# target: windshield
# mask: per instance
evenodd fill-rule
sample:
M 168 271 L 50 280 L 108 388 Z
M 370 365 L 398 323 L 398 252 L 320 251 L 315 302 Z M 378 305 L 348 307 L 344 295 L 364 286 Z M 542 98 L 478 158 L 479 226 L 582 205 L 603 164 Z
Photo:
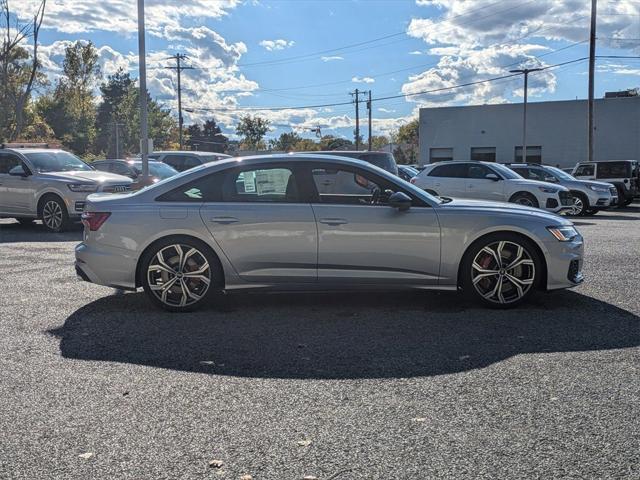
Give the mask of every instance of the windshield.
M 179 173 L 175 169 L 167 164 L 160 162 L 149 162 L 149 171 L 152 177 L 156 177 L 162 180 L 163 179 L 171 177 Z M 137 160 L 133 165 L 137 173 L 140 174 L 142 173 L 142 162 Z
M 499 164 L 495 163 L 497 164 L 491 164 L 491 168 L 498 172 L 506 179 L 513 180 L 518 179 L 522 179 L 523 177 L 516 173 L 514 171 L 507 167 L 503 165 Z
M 86 164 L 80 159 L 71 153 L 60 151 L 51 151 L 49 152 L 33 152 L 24 154 L 33 166 L 37 173 L 61 172 L 70 171 L 91 171 L 94 169 Z
M 403 166 L 401 167 L 408 175 L 417 176 L 419 173 L 420 172 L 416 169 L 412 167 L 408 166 Z
M 560 169 L 555 167 L 545 167 L 545 170 L 549 171 L 550 173 L 563 180 L 576 180 L 575 177 Z

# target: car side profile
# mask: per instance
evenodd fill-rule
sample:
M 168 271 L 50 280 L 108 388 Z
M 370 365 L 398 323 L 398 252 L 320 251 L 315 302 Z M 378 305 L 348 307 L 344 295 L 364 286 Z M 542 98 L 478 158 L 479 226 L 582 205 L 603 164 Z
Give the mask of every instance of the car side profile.
M 165 163 L 180 172 L 193 168 L 206 163 L 218 161 L 226 158 L 230 158 L 230 156 L 225 154 L 219 153 L 199 151 L 156 151 L 149 154 L 149 159 Z
M 605 161 L 584 162 L 580 162 L 574 167 L 572 175 L 577 179 L 602 181 L 613 184 L 616 188 L 618 193 L 618 202 L 622 205 L 628 205 L 632 203 L 635 197 L 640 195 L 640 162 L 633 160 L 603 160 Z
M 411 180 L 413 184 L 433 195 L 460 198 L 466 198 L 515 203 L 531 207 L 544 209 L 556 213 L 567 211 L 571 209 L 573 203 L 568 189 L 560 185 L 524 179 L 519 175 L 503 165 L 490 162 L 470 161 L 446 161 L 428 165 L 424 170 Z
M 526 179 L 548 182 L 561 185 L 569 189 L 572 197 L 573 207 L 567 213 L 574 216 L 593 215 L 599 211 L 604 210 L 616 205 L 618 200 L 618 192 L 614 185 L 608 183 L 577 179 L 571 175 L 558 168 L 546 165 L 536 164 L 513 163 L 505 165 Z
M 92 167 L 100 171 L 109 172 L 125 176 L 132 179 L 131 190 L 137 190 L 145 186 L 173 176 L 178 173 L 174 168 L 163 162 L 153 161 L 148 161 L 150 179 L 144 183 L 141 178 L 142 172 L 142 161 L 138 159 L 133 160 L 115 159 L 107 159 L 105 160 L 97 160 L 91 163 Z
M 570 221 L 547 212 L 518 205 L 466 200 L 451 200 L 434 197 L 395 176 L 368 163 L 347 158 L 306 154 L 293 154 L 234 158 L 198 167 L 134 193 L 109 196 L 96 194 L 89 197 L 83 217 L 84 238 L 76 248 L 76 272 L 81 279 L 98 284 L 130 290 L 143 289 L 154 304 L 171 311 L 189 311 L 212 299 L 216 291 L 255 288 L 283 289 L 412 288 L 462 291 L 488 306 L 505 307 L 518 305 L 536 291 L 573 287 L 582 282 L 583 240 Z M 320 183 L 328 171 L 352 179 L 345 192 L 323 193 Z
M 27 225 L 37 219 L 41 219 L 45 228 L 53 232 L 63 231 L 75 220 L 79 220 L 85 205 L 86 197 L 92 192 L 123 192 L 129 190 L 132 182 L 129 178 L 111 173 L 96 171 L 73 154 L 62 150 L 43 148 L 21 148 L 0 148 L 0 218 L 14 218 Z

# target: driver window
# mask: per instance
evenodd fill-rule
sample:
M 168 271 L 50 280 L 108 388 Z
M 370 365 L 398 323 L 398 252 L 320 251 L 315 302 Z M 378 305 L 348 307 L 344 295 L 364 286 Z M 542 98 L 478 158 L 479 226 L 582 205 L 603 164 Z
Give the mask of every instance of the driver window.
M 359 171 L 352 171 L 338 168 L 334 169 L 330 168 L 316 168 L 312 170 L 312 177 L 318 193 L 320 203 L 366 205 L 387 205 L 390 191 L 371 179 L 365 172 Z
M 487 174 L 494 173 L 486 167 L 482 165 L 470 165 L 466 176 L 471 179 L 485 179 Z
M 18 168 L 22 170 L 22 165 L 21 161 L 17 156 L 6 153 L 0 153 L 0 174 L 9 174 L 11 171 L 16 172 Z

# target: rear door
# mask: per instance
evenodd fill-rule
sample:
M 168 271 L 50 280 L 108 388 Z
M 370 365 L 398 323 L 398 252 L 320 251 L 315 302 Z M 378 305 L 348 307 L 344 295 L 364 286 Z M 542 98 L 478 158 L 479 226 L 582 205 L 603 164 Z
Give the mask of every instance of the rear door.
M 308 165 L 307 173 L 312 177 L 311 188 L 318 190 L 312 205 L 317 222 L 318 234 L 318 279 L 320 283 L 401 284 L 434 285 L 438 283 L 440 264 L 440 228 L 435 210 L 397 184 L 357 167 L 320 162 Z M 402 211 L 388 206 L 388 195 L 394 191 L 401 191 L 413 198 L 414 203 L 408 211 Z M 330 193 L 322 193 L 322 182 L 329 171 L 341 180 Z
M 471 198 L 495 201 L 504 201 L 504 183 L 501 176 L 486 166 L 481 164 L 467 164 L 466 196 Z M 490 174 L 495 174 L 500 180 L 486 178 Z
M 453 161 L 448 163 L 434 167 L 428 174 L 431 179 L 431 184 L 435 192 L 440 196 L 457 197 L 467 197 L 466 186 L 466 180 L 468 165 L 463 162 L 457 162 Z
M 23 176 L 13 175 L 10 173 L 28 172 L 28 167 L 26 167 L 18 156 L 10 152 L 0 152 L 0 212 L 12 215 L 26 215 L 35 214 L 33 206 L 35 195 L 35 185 L 32 176 Z
M 300 196 L 299 173 L 293 161 L 280 164 L 268 163 L 250 165 L 227 170 L 220 178 L 219 196 L 203 204 L 200 211 L 201 217 L 211 235 L 224 252 L 239 276 L 247 281 L 271 283 L 294 282 L 317 282 L 317 228 L 311 205 Z

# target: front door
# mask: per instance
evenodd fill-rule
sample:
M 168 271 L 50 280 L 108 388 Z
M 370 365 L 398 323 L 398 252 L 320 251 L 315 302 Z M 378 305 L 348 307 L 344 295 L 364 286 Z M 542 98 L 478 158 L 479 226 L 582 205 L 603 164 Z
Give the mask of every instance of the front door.
M 434 285 L 438 282 L 440 263 L 440 229 L 437 216 L 432 207 L 405 190 L 414 200 L 414 205 L 408 211 L 400 211 L 388 205 L 388 196 L 393 191 L 403 191 L 402 187 L 366 170 L 355 167 L 336 167 L 332 164 L 318 163 L 307 170 L 318 193 L 312 205 L 318 228 L 318 282 L 333 283 L 386 283 Z M 332 175 L 334 179 L 332 191 L 323 193 L 324 183 L 328 175 Z
M 240 277 L 250 282 L 317 282 L 317 232 L 314 214 L 310 204 L 300 200 L 296 168 L 289 162 L 285 165 L 278 166 L 272 164 L 268 166 L 242 167 L 225 172 L 221 182 L 221 198 L 214 202 L 205 202 L 201 208 L 201 217 L 214 239 L 220 246 Z
M 18 156 L 8 152 L 0 152 L 0 213 L 11 215 L 27 215 L 35 214 L 33 205 L 35 192 L 31 176 L 21 175 L 15 175 L 18 173 L 29 173 Z
M 500 176 L 484 165 L 480 164 L 470 164 L 467 171 L 466 190 L 466 197 L 470 198 L 497 201 L 505 201 L 504 194 L 504 183 Z M 490 174 L 496 175 L 498 180 L 486 178 Z

